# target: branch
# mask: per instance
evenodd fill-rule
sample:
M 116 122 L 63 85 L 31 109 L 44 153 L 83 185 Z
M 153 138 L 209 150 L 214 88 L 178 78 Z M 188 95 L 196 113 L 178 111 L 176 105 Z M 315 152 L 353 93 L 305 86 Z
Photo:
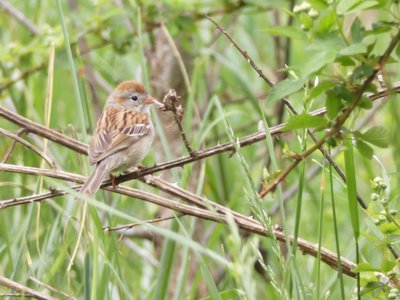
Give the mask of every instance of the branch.
M 74 139 L 21 116 L 5 108 L 0 106 L 0 116 L 24 128 L 26 128 L 32 133 L 50 140 L 82 154 L 87 154 L 87 145 Z M 116 183 L 122 183 L 126 181 L 139 178 L 147 175 L 177 167 L 181 167 L 187 164 L 212 156 L 226 152 L 231 152 L 235 150 L 235 147 L 232 143 L 228 142 L 207 148 L 196 152 L 196 156 L 186 156 L 172 161 L 159 164 L 126 174 L 116 178 Z M 259 131 L 239 139 L 240 148 L 265 140 L 266 135 L 264 131 Z M 369 94 L 369 98 L 373 101 L 394 93 L 400 93 L 400 82 L 396 82 L 391 89 L 385 90 L 380 90 L 374 94 Z M 285 125 L 285 123 L 270 127 L 270 135 L 277 136 L 283 133 L 281 130 Z M 326 114 L 326 108 L 321 108 L 310 113 L 311 115 L 320 116 Z M 105 180 L 102 186 L 106 186 L 111 185 L 111 180 Z
M 163 103 L 164 107 L 160 108 L 161 111 L 170 111 L 173 113 L 175 121 L 177 125 L 183 141 L 186 148 L 188 152 L 191 157 L 195 157 L 196 156 L 196 152 L 192 149 L 184 131 L 182 124 L 182 122 L 183 110 L 181 105 L 178 106 L 177 104 L 180 97 L 176 95 L 176 91 L 172 89 L 168 91 L 168 93 L 164 96 Z
M 35 73 L 45 68 L 45 65 L 43 64 L 26 70 L 22 73 L 16 78 L 8 81 L 2 85 L 0 85 L 0 93 L 13 85 L 19 81 L 26 78 Z
M 11 138 L 16 141 L 27 147 L 27 148 L 31 150 L 42 158 L 48 163 L 51 168 L 56 168 L 55 163 L 47 154 L 43 152 L 39 149 L 30 143 L 19 137 L 19 136 L 12 133 L 8 131 L 1 128 L 0 129 L 0 134 L 1 134 L 10 138 Z M 8 155 L 5 156 L 8 158 Z
M 40 136 L 48 139 L 82 154 L 87 154 L 87 145 L 67 136 L 45 126 L 35 122 L 23 117 L 18 114 L 11 111 L 0 106 L 0 117 L 2 117 L 24 128 L 27 128 L 30 132 Z
M 36 25 L 27 18 L 22 12 L 18 10 L 9 3 L 8 1 L 4 0 L 0 0 L 0 5 L 5 11 L 7 13 L 18 21 L 31 32 L 31 34 L 35 35 L 39 35 L 41 33 L 40 29 L 36 27 Z
M 0 277 L 0 285 L 4 286 L 13 290 L 21 293 L 25 296 L 33 297 L 37 299 L 46 300 L 55 300 L 57 299 L 47 295 L 32 289 L 5 277 L 1 276 Z
M 227 32 L 224 28 L 222 28 L 219 24 L 209 17 L 206 18 L 215 25 L 217 29 L 219 29 L 231 42 L 234 46 L 259 75 L 271 88 L 275 85 L 266 77 L 263 72 L 255 63 L 247 53 L 247 52 L 243 50 Z M 327 161 L 332 165 L 344 182 L 346 182 L 346 177 L 343 171 L 336 163 L 329 153 L 327 152 L 322 143 L 318 148 L 322 153 L 324 157 L 326 157 Z M 284 104 L 293 114 L 297 115 L 298 113 L 294 108 L 289 101 L 287 97 L 280 99 Z M 311 130 L 307 129 L 307 133 L 312 139 L 314 143 L 318 143 L 317 138 Z M 357 199 L 362 208 L 366 209 L 368 207 L 361 197 L 357 195 Z M 260 197 L 264 197 L 265 195 L 264 191 L 260 191 Z M 290 39 L 288 39 L 289 44 Z M 293 5 L 293 2 L 290 4 Z
M 239 228 L 245 231 L 267 237 L 271 237 L 271 232 L 268 232 L 258 221 L 222 206 L 210 200 L 201 197 L 158 178 L 152 176 L 148 179 L 148 183 L 181 198 L 186 201 L 197 206 L 185 204 L 160 196 L 143 191 L 123 186 L 109 187 L 104 187 L 105 190 L 136 198 L 180 212 L 180 213 L 219 223 L 227 223 L 227 216 L 231 216 L 234 220 Z M 0 164 L 0 171 L 38 175 L 61 179 L 67 181 L 83 183 L 86 177 L 80 175 L 56 170 L 51 170 L 29 167 Z M 53 190 L 42 194 L 0 201 L 0 209 L 28 203 L 37 202 L 57 196 L 67 194 L 67 190 Z M 336 254 L 328 249 L 322 248 L 321 253 L 321 260 L 336 270 L 337 268 L 338 259 Z M 298 248 L 304 253 L 317 258 L 318 246 L 302 239 L 298 239 Z M 356 266 L 351 261 L 345 258 L 341 258 L 343 272 L 349 276 L 355 277 L 355 273 L 351 270 Z M 272 233 L 280 242 L 285 242 L 288 238 L 290 243 L 293 243 L 293 236 L 286 237 L 284 233 L 279 229 L 275 229 Z M 78 191 L 81 186 L 75 186 L 71 188 Z
M 103 230 L 108 232 L 113 231 L 125 231 L 136 227 L 141 226 L 145 224 L 151 224 L 163 222 L 169 220 L 176 218 L 178 218 L 184 215 L 175 216 L 177 215 L 171 215 L 173 216 L 163 217 L 164 218 L 159 217 L 151 220 L 146 220 L 142 222 L 138 223 L 134 223 L 117 226 L 111 227 L 112 226 L 107 226 L 103 227 Z

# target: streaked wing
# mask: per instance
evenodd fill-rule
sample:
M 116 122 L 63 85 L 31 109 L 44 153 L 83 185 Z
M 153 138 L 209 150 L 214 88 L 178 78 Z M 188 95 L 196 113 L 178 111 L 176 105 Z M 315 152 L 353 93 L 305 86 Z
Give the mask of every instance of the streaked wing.
M 148 118 L 146 114 L 124 109 L 108 108 L 106 110 L 98 121 L 95 133 L 92 138 L 89 148 L 89 160 L 92 165 L 117 152 L 127 148 L 137 142 L 151 131 L 151 126 Z

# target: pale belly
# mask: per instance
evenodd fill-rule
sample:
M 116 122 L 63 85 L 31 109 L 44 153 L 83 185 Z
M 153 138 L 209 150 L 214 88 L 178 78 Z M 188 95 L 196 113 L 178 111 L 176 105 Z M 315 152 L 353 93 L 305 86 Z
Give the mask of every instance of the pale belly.
M 111 169 L 112 173 L 119 173 L 124 171 L 139 164 L 145 157 L 148 153 L 150 149 L 154 139 L 154 131 L 152 130 L 150 134 L 147 135 L 126 149 L 114 154 L 107 159 L 110 166 L 114 167 Z

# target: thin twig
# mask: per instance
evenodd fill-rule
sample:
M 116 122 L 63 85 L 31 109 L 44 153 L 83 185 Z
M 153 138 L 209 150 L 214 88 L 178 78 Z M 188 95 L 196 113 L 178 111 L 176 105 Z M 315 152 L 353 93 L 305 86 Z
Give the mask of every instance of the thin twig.
M 5 0 L 0 0 L 0 6 L 4 9 L 6 13 L 13 17 L 18 21 L 34 35 L 38 35 L 42 33 L 41 32 L 39 28 L 20 11 L 15 8 L 9 2 Z
M 306 151 L 301 154 L 297 155 L 295 159 L 286 169 L 281 172 L 277 178 L 264 189 L 260 193 L 260 197 L 263 197 L 267 194 L 275 189 L 277 185 L 281 183 L 294 168 L 302 161 L 318 149 L 330 138 L 338 134 L 342 127 L 345 122 L 353 111 L 358 105 L 362 98 L 362 96 L 374 79 L 379 71 L 381 70 L 400 39 L 400 32 L 399 30 L 392 40 L 385 52 L 379 60 L 379 69 L 375 69 L 372 73 L 357 90 L 353 95 L 353 99 L 351 103 L 347 109 L 340 115 L 339 115 L 335 124 L 315 145 Z
M 113 231 L 124 231 L 140 226 L 147 224 L 159 223 L 162 222 L 176 218 L 182 216 L 182 215 L 177 216 L 173 215 L 173 216 L 164 217 L 160 217 L 153 219 L 149 220 L 145 220 L 139 223 L 134 223 L 110 227 L 112 226 L 107 226 L 103 227 L 103 230 L 108 232 Z
M 31 150 L 45 160 L 51 168 L 56 168 L 55 162 L 44 152 L 43 152 L 39 149 L 30 143 L 21 138 L 17 135 L 10 132 L 4 129 L 0 128 L 0 134 L 1 134 L 10 138 L 20 143 L 26 147 Z
M 20 293 L 21 293 L 26 296 L 33 297 L 37 299 L 44 300 L 56 300 L 56 298 L 47 295 L 32 289 L 19 283 L 0 275 L 0 285 L 4 286 Z
M 61 291 L 56 289 L 53 287 L 31 276 L 28 278 L 35 283 L 42 286 L 51 291 L 61 295 L 69 299 L 71 299 L 73 300 L 78 299 Z
M 26 128 L 31 132 L 42 137 L 44 137 L 79 153 L 87 154 L 87 145 L 74 139 L 21 116 L 20 115 L 0 106 L 0 116 L 22 127 Z M 196 151 L 196 156 L 188 156 L 167 162 L 159 164 L 123 175 L 116 178 L 116 183 L 121 183 L 130 180 L 139 178 L 147 175 L 185 165 L 208 157 L 227 152 L 232 152 L 235 148 L 232 143 L 228 142 L 222 144 L 216 145 L 202 150 Z M 239 143 L 240 147 L 244 147 L 265 140 L 265 131 L 259 131 L 239 139 Z M 375 94 L 370 94 L 369 98 L 373 101 L 383 97 L 387 94 L 400 93 L 400 82 L 396 82 L 391 89 L 384 91 L 380 90 Z M 277 136 L 283 133 L 281 130 L 285 125 L 285 123 L 270 127 L 270 135 Z M 309 113 L 314 116 L 323 116 L 326 112 L 326 108 L 322 108 Z M 102 186 L 106 186 L 111 185 L 111 180 L 105 180 Z
M 165 105 L 159 110 L 166 111 L 170 111 L 173 113 L 175 121 L 179 129 L 179 131 L 185 146 L 188 152 L 191 157 L 196 157 L 197 153 L 192 149 L 184 131 L 182 124 L 183 110 L 181 105 L 178 106 L 178 100 L 180 97 L 176 95 L 176 90 L 172 89 L 168 91 L 168 92 L 164 97 L 163 101 L 163 105 Z
M 14 138 L 11 144 L 8 148 L 2 160 L 1 159 L 1 163 L 6 163 L 11 156 L 14 150 L 17 143 L 17 142 Z M 25 134 L 29 133 L 29 129 L 27 128 L 21 128 L 14 134 L 19 137 L 20 137 L 24 135 Z
M 31 132 L 65 146 L 79 153 L 87 154 L 87 145 L 67 136 L 47 127 L 23 117 L 16 113 L 12 111 L 0 106 L 0 116 L 24 128 L 26 128 Z
M 319 149 L 336 170 L 342 179 L 346 182 L 346 178 L 344 173 L 323 147 L 323 145 L 327 139 L 335 135 L 358 104 L 362 95 L 375 77 L 379 70 L 382 69 L 386 61 L 397 44 L 400 34 L 400 30 L 397 35 L 392 39 L 391 43 L 379 61 L 380 68 L 375 70 L 365 81 L 363 85 L 354 94 L 355 96 L 353 102 L 347 110 L 345 110 L 341 116 L 339 116 L 336 124 L 331 132 L 328 132 L 319 142 L 313 133 L 309 129 L 307 132 L 318 147 L 312 147 L 313 151 L 307 151 L 298 157 L 276 180 L 260 193 L 260 197 L 264 197 L 266 194 L 275 189 L 276 185 L 280 183 L 291 171 L 298 163 L 316 150 Z M 206 16 L 208 20 L 214 24 L 231 42 L 234 46 L 242 55 L 259 75 L 271 88 L 274 84 L 268 79 L 249 56 L 246 51 L 242 50 L 238 44 L 233 39 L 219 24 L 209 17 Z M 297 114 L 297 113 L 286 97 L 281 99 L 292 113 Z M 367 208 L 366 204 L 361 197 L 357 196 L 358 201 L 363 208 Z M 308 154 L 305 157 L 304 154 Z
M 0 86 L 0 93 L 4 90 L 8 89 L 10 87 L 19 81 L 24 79 L 35 73 L 44 69 L 45 67 L 45 65 L 43 64 L 38 66 L 37 66 L 30 69 L 26 70 L 17 77 L 18 78 L 12 79 L 1 85 Z
M 229 40 L 240 53 L 266 83 L 271 87 L 275 86 L 274 85 L 271 80 L 266 77 L 263 72 L 250 57 L 235 41 L 224 28 L 223 28 L 215 21 L 209 17 L 206 18 L 215 25 L 217 29 L 219 29 Z M 323 146 L 323 143 L 318 148 L 322 153 L 323 155 L 334 168 L 337 172 L 344 182 L 346 182 L 346 177 L 343 171 L 336 163 Z M 289 101 L 287 97 L 280 99 L 288 109 L 294 114 L 298 114 L 294 108 Z M 367 207 L 366 203 L 361 197 L 357 195 L 357 199 L 362 208 L 366 209 Z M 310 131 L 312 130 L 307 129 L 307 134 L 311 137 L 315 144 L 317 143 L 317 139 L 315 135 Z M 266 196 L 262 190 L 260 193 L 260 197 Z
M 221 223 L 226 223 L 228 218 L 232 217 L 239 228 L 245 231 L 253 233 L 267 237 L 271 237 L 271 232 L 268 232 L 258 221 L 221 206 L 214 202 L 200 197 L 206 206 L 218 208 L 218 210 L 211 211 L 207 209 L 174 201 L 168 198 L 124 186 L 116 186 L 115 188 L 107 187 L 103 189 L 113 192 L 136 198 L 177 211 L 183 214 L 194 216 L 203 219 Z M 38 168 L 0 164 L 0 171 L 20 173 L 35 175 L 47 176 L 64 180 L 83 183 L 86 177 L 80 175 L 66 172 L 42 169 Z M 69 193 L 65 190 L 53 190 L 39 195 L 19 198 L 0 201 L 0 209 L 18 205 L 41 201 L 45 199 L 52 198 L 59 195 L 63 195 Z M 318 251 L 318 246 L 302 239 L 297 241 L 299 250 L 316 258 Z M 321 260 L 335 269 L 337 268 L 337 257 L 335 253 L 322 247 L 321 254 Z M 343 257 L 341 260 L 344 273 L 355 278 L 355 273 L 351 270 L 356 266 L 351 261 Z M 287 236 L 279 229 L 274 229 L 273 233 L 280 242 L 286 242 L 287 238 L 292 244 L 293 236 Z M 190 202 L 198 196 L 185 190 L 175 187 L 174 194 L 178 194 L 182 196 L 181 192 L 183 190 L 185 194 L 191 196 L 183 199 Z M 172 191 L 175 185 L 169 184 L 168 188 L 165 181 L 163 183 L 164 189 Z M 81 186 L 74 186 L 73 189 L 78 190 Z

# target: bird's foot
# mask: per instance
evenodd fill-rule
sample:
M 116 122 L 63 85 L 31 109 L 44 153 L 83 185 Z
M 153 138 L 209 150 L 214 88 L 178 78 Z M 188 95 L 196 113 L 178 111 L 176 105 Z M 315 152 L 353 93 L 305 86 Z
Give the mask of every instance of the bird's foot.
M 117 180 L 116 182 L 116 177 L 110 173 L 109 175 L 111 180 L 113 190 L 114 189 L 118 186 Z

